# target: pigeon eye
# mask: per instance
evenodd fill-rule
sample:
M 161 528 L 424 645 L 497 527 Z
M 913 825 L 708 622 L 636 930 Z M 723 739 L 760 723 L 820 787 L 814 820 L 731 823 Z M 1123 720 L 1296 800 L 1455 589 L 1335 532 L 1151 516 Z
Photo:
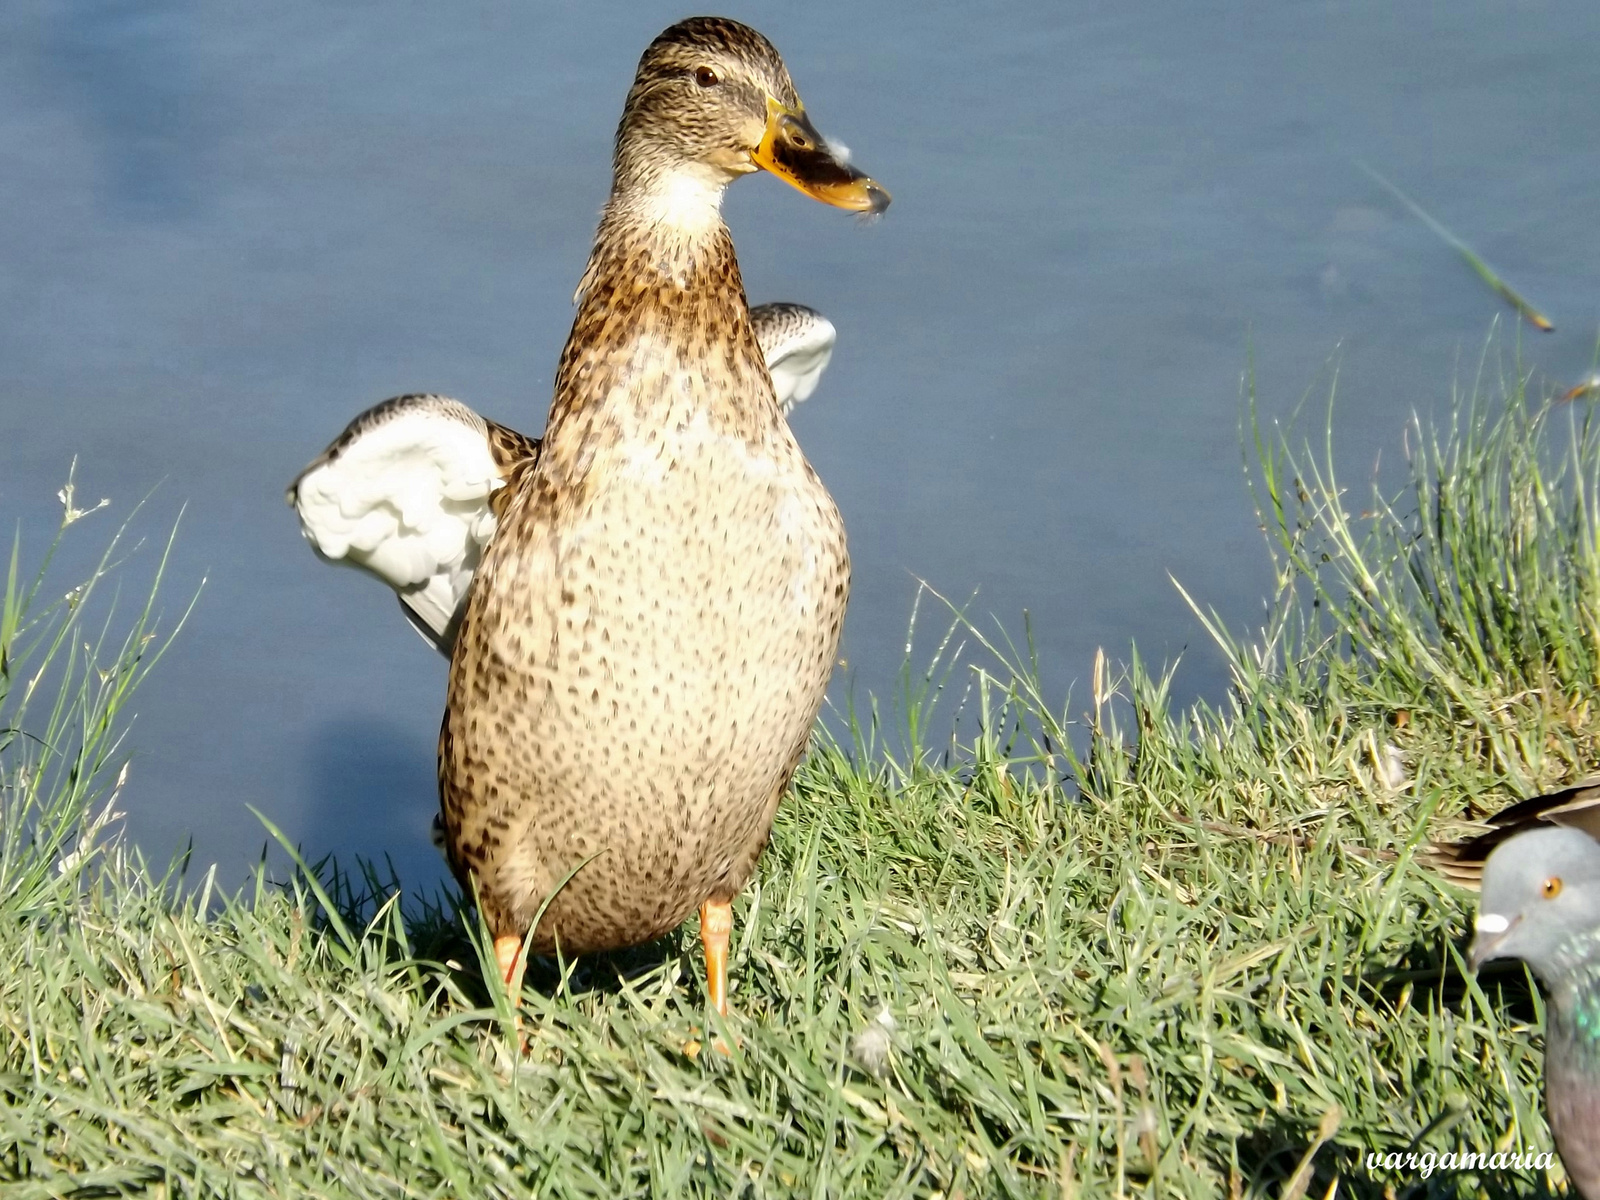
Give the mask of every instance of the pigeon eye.
M 1547 900 L 1556 898 L 1562 892 L 1563 882 L 1561 878 L 1552 876 L 1546 879 L 1541 886 L 1541 894 Z
M 715 70 L 708 66 L 701 66 L 695 70 L 695 81 L 701 88 L 708 88 L 716 86 L 721 83 L 721 78 Z

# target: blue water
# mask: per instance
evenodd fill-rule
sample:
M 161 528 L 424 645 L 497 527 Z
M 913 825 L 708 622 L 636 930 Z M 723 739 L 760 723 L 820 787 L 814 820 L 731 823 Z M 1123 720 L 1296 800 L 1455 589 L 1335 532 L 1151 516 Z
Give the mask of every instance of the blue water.
M 1600 6 L 1497 0 L 1204 5 L 1026 2 L 974 13 L 917 6 L 731 4 L 780 46 L 814 117 L 896 196 L 886 220 L 865 226 L 762 177 L 736 185 L 726 205 L 752 298 L 801 300 L 829 314 L 841 333 L 830 374 L 793 424 L 847 518 L 856 570 L 845 648 L 856 694 L 891 690 L 918 577 L 1018 635 L 1028 612 L 1048 691 L 1081 707 L 1094 648 L 1181 661 L 1179 696 L 1220 695 L 1226 674 L 1168 576 L 1241 629 L 1258 618 L 1272 579 L 1240 473 L 1241 376 L 1252 367 L 1264 412 L 1282 415 L 1338 372 L 1337 443 L 1352 485 L 1399 461 L 1402 423 L 1470 382 L 1499 303 L 1446 246 L 1353 165 L 1366 161 L 1412 192 L 1554 318 L 1555 335 L 1520 334 L 1524 362 L 1560 382 L 1590 369 L 1600 320 L 1600 98 L 1588 49 L 1600 42 Z M 360 408 L 401 390 L 443 390 L 506 422 L 537 430 L 608 174 L 610 140 L 637 54 L 681 9 L 643 4 L 615 14 L 594 5 L 6 0 L 0 20 L 0 509 L 37 551 L 59 512 L 53 495 L 77 455 L 80 492 L 114 505 L 72 530 L 85 556 L 153 488 L 136 527 L 156 540 L 186 506 L 168 581 L 167 616 L 205 579 L 191 622 L 139 696 L 125 808 L 138 841 L 158 859 L 188 840 L 236 878 L 265 840 L 249 802 L 311 850 L 391 856 L 409 882 L 440 875 L 427 835 L 445 665 L 402 623 L 392 598 L 373 582 L 314 560 L 281 498 L 286 482 Z

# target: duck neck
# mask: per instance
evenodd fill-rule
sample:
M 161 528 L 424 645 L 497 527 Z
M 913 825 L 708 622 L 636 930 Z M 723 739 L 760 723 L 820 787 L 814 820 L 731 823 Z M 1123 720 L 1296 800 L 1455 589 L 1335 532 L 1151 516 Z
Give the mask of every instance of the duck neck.
M 692 245 L 726 231 L 721 215 L 721 203 L 732 177 L 712 167 L 696 163 L 681 163 L 670 166 L 651 165 L 632 156 L 622 155 L 616 165 L 613 186 L 606 209 L 645 223 L 673 240 Z
M 619 155 L 614 182 L 576 299 L 581 309 L 598 284 L 611 284 L 628 277 L 645 288 L 665 284 L 687 292 L 702 274 L 722 272 L 730 265 L 737 280 L 737 267 L 730 236 L 721 214 L 721 202 L 729 180 L 706 168 L 691 164 L 668 169 L 653 167 Z
M 575 298 L 578 311 L 557 371 L 545 452 L 559 455 L 562 442 L 589 444 L 606 430 L 623 437 L 704 414 L 719 423 L 757 431 L 777 418 L 775 398 L 767 407 L 758 402 L 762 390 L 771 398 L 771 386 L 755 340 L 733 243 L 719 209 L 728 179 L 688 169 L 647 173 L 625 172 L 619 162 L 617 180 L 603 214 L 593 250 Z

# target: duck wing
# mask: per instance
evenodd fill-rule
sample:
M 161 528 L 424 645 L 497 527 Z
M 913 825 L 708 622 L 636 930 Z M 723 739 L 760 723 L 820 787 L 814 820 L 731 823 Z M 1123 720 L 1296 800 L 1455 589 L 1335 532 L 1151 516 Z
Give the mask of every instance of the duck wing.
M 781 411 L 785 416 L 813 393 L 831 358 L 836 338 L 835 326 L 816 310 L 798 304 L 779 302 L 760 305 L 750 310 L 752 325 L 772 379 Z
M 407 618 L 424 638 L 448 657 L 472 575 L 498 523 L 496 496 L 519 468 L 538 459 L 539 441 L 485 419 L 460 402 L 438 395 L 407 395 L 386 400 L 360 414 L 289 486 L 286 499 L 297 511 L 305 538 L 325 561 L 351 564 L 372 574 L 396 591 Z

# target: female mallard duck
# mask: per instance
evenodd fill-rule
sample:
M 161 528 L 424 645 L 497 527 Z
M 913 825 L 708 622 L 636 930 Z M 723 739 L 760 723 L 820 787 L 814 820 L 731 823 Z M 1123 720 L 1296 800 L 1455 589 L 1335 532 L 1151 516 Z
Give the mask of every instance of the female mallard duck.
M 731 901 L 755 869 L 777 805 L 803 753 L 835 658 L 850 577 L 841 516 L 784 422 L 754 332 L 720 198 L 733 179 L 764 167 L 815 198 L 852 211 L 882 212 L 889 195 L 835 153 L 810 124 L 779 54 L 759 33 L 729 20 L 696 17 L 667 29 L 643 53 L 616 137 L 613 186 L 578 293 L 576 320 L 558 365 L 551 411 L 539 454 L 502 489 L 497 530 L 478 567 L 454 648 L 438 758 L 447 856 L 463 886 L 475 891 L 509 989 L 520 992 L 523 945 L 582 953 L 642 943 L 669 931 L 700 907 L 710 1003 L 724 1013 Z
M 361 413 L 290 485 L 286 499 L 297 511 L 304 535 L 321 558 L 365 569 L 395 590 L 403 613 L 424 639 L 450 658 L 472 574 L 495 530 L 500 489 L 538 453 L 540 441 L 484 418 L 460 402 L 442 396 L 417 394 L 393 397 Z M 835 327 L 817 311 L 794 303 L 769 303 L 751 310 L 752 325 L 784 415 L 811 395 L 829 361 L 835 341 Z

